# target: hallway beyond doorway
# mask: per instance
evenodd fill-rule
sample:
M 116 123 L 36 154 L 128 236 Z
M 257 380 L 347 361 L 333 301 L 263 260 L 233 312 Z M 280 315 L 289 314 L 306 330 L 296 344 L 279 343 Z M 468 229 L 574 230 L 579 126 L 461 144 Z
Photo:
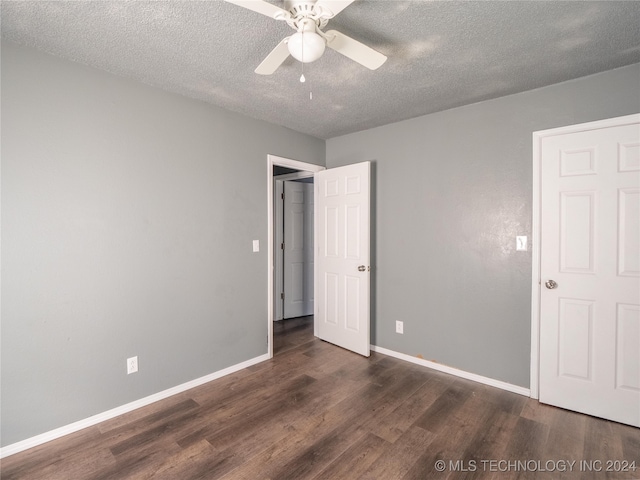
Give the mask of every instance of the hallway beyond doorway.
M 273 332 L 274 334 L 274 349 L 273 347 L 274 356 L 313 340 L 314 315 L 305 316 L 282 320 L 274 322 Z

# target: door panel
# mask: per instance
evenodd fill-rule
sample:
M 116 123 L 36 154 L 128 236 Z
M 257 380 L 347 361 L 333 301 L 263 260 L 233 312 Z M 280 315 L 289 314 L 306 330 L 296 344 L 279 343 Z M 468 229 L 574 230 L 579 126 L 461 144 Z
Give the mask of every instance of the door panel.
M 569 299 L 560 299 L 559 326 L 559 375 L 587 380 L 591 380 L 592 344 L 593 302 Z
M 640 267 L 640 164 L 637 159 L 640 142 L 640 127 L 634 124 L 545 136 L 542 140 L 541 271 L 540 317 L 540 401 L 589 414 L 640 427 Z M 558 283 L 554 289 L 544 286 L 549 279 Z
M 313 206 L 313 184 L 291 181 L 284 181 L 284 318 L 293 318 L 313 314 L 313 263 L 312 259 L 313 247 L 313 216 L 309 217 L 309 211 Z
M 640 243 L 640 228 L 637 219 L 640 218 L 640 189 L 635 188 L 619 189 L 619 221 L 618 250 L 619 254 L 618 267 L 618 274 L 625 276 L 640 276 L 640 251 L 637 247 Z
M 595 220 L 594 216 L 595 192 L 562 192 L 560 198 L 560 242 L 561 246 L 560 252 L 561 272 L 566 273 L 593 273 Z
M 317 231 L 316 262 L 316 295 L 315 307 L 318 336 L 322 339 L 365 356 L 370 355 L 370 290 L 370 205 L 370 162 L 366 162 L 327 170 L 315 174 L 316 227 Z
M 640 307 L 637 305 L 631 305 L 619 304 L 617 310 L 616 327 L 617 325 L 617 347 L 616 370 L 617 374 L 616 383 L 618 388 L 628 389 L 634 391 L 640 391 Z

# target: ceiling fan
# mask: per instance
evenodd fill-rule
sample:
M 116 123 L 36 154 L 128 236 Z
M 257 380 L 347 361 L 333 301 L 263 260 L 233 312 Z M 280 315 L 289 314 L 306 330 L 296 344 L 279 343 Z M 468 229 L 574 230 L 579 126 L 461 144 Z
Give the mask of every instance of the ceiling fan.
M 309 0 L 303 1 L 285 0 L 285 6 L 286 10 L 268 2 L 260 0 L 225 0 L 228 2 L 285 22 L 297 32 L 283 39 L 269 54 L 256 69 L 255 73 L 263 75 L 271 75 L 291 55 L 297 60 L 304 63 L 310 63 L 320 58 L 324 52 L 326 46 L 372 70 L 379 68 L 387 60 L 386 56 L 359 42 L 354 39 L 335 30 L 323 31 L 329 20 L 356 0 Z

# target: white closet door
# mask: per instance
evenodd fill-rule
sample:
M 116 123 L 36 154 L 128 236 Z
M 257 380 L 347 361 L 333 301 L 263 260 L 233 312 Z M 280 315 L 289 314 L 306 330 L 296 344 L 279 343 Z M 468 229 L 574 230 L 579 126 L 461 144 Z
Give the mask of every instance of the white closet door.
M 640 127 L 637 123 L 547 136 L 542 141 L 541 277 L 540 310 L 540 401 L 546 403 L 640 427 Z

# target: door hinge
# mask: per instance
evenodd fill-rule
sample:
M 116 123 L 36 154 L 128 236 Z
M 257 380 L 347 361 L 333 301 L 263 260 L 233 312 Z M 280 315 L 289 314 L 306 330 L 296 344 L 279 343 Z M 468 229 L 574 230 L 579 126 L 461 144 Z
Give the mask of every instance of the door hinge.
M 280 296 L 283 301 L 285 297 L 284 291 L 282 294 L 281 292 L 281 296 Z
M 284 200 L 285 196 L 285 194 L 283 193 L 281 193 L 281 199 Z
M 285 248 L 285 244 L 283 243 L 285 242 L 281 243 L 281 249 L 284 250 Z

